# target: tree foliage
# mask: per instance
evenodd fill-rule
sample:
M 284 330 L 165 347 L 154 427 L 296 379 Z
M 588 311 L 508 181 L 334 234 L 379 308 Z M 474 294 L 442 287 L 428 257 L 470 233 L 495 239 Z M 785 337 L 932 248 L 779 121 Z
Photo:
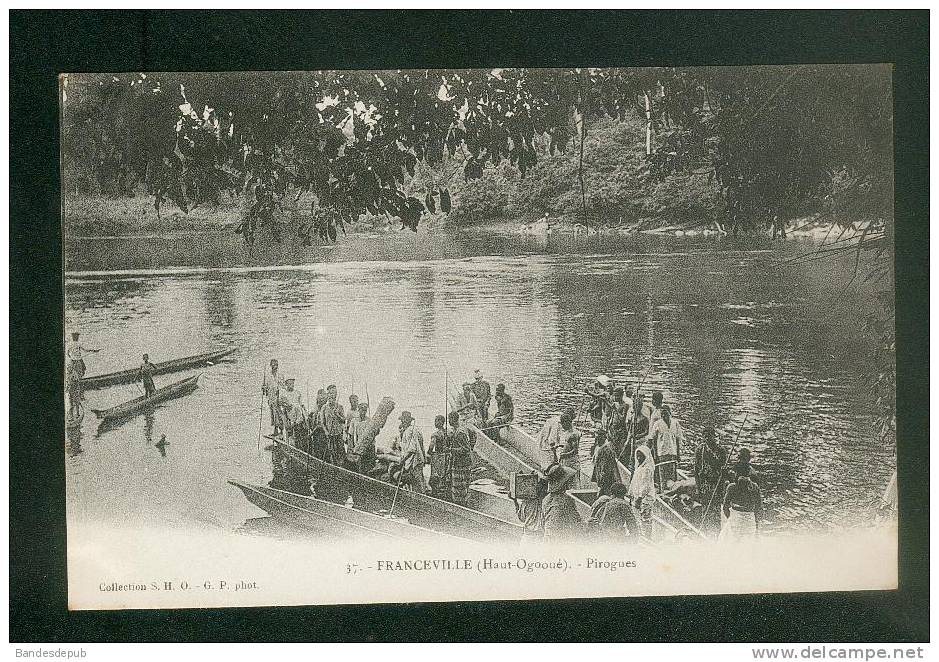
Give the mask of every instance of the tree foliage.
M 578 160 L 558 162 L 577 186 L 582 212 L 621 209 L 630 203 L 620 196 L 641 176 L 668 195 L 680 174 L 708 177 L 718 187 L 722 212 L 735 233 L 808 210 L 823 212 L 845 227 L 859 222 L 866 228 L 860 239 L 839 248 L 877 250 L 880 278 L 889 281 L 892 256 L 892 102 L 890 69 L 884 65 L 790 67 L 612 68 L 331 71 L 266 73 L 98 74 L 66 77 L 63 87 L 63 147 L 67 164 L 80 164 L 101 190 L 119 196 L 144 181 L 158 211 L 168 199 L 182 210 L 217 201 L 223 193 L 245 195 L 247 212 L 237 231 L 251 244 L 266 230 L 280 239 L 279 217 L 286 195 L 310 197 L 310 220 L 294 233 L 305 242 L 316 236 L 333 241 L 344 224 L 366 213 L 399 218 L 403 227 L 415 230 L 427 210 L 451 210 L 450 177 L 429 177 L 420 173 L 458 163 L 465 182 L 482 181 L 466 188 L 468 198 L 498 184 L 483 173 L 507 162 L 524 180 L 540 158 L 576 151 Z M 647 126 L 642 167 L 605 174 L 584 158 L 589 133 L 601 118 L 639 118 Z M 529 202 L 543 201 L 545 182 L 531 184 Z M 625 187 L 613 180 L 631 180 Z

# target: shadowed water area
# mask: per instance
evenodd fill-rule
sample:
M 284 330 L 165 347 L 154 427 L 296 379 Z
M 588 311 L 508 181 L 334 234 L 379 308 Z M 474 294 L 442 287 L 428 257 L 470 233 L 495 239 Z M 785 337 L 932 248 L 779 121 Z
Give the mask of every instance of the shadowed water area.
M 66 446 L 70 521 L 106 524 L 134 521 L 155 526 L 236 528 L 260 513 L 225 481 L 231 478 L 268 485 L 276 464 L 257 442 L 263 366 L 274 357 L 311 402 L 317 389 L 335 382 L 345 406 L 351 390 L 375 403 L 387 394 L 399 404 L 378 442 L 389 446 L 398 411 L 410 409 L 429 439 L 434 415 L 444 410 L 445 383 L 466 380 L 478 367 L 492 384 L 504 382 L 515 401 L 517 422 L 532 432 L 564 406 L 581 406 L 583 387 L 600 372 L 632 386 L 648 371 L 644 392 L 660 389 L 687 433 L 681 464 L 688 468 L 703 425 L 713 424 L 728 448 L 747 413 L 739 444 L 753 449 L 769 513 L 777 529 L 806 529 L 862 523 L 867 505 L 882 492 L 895 462 L 870 429 L 873 412 L 864 384 L 869 348 L 859 330 L 873 304 L 848 287 L 854 260 L 778 264 L 811 248 L 805 244 L 681 238 L 536 238 L 404 234 L 348 239 L 334 248 L 265 247 L 250 255 L 229 235 L 195 234 L 169 238 L 72 240 L 67 244 L 66 328 L 81 330 L 84 345 L 103 349 L 88 359 L 90 375 L 137 365 L 144 351 L 156 362 L 231 346 L 238 348 L 228 361 L 205 369 L 199 390 L 98 435 L 92 413 Z M 138 396 L 134 384 L 87 392 L 87 407 L 105 408 Z M 198 372 L 156 376 L 157 388 Z M 170 445 L 155 447 L 162 434 Z

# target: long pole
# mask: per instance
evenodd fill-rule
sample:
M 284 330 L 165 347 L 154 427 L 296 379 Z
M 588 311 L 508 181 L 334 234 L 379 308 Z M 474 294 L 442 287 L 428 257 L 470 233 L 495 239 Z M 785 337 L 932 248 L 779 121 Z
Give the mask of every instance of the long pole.
M 404 466 L 403 461 L 399 470 L 399 475 L 391 509 L 389 512 L 389 517 L 392 517 L 395 508 L 396 502 L 401 485 L 402 478 L 404 473 Z
M 718 479 L 718 484 L 713 491 L 703 514 L 699 526 L 703 526 L 710 508 L 717 493 L 723 481 L 724 472 L 737 445 L 743 428 L 749 416 L 749 412 L 747 412 L 743 421 L 738 429 L 737 434 L 735 438 L 734 443 L 723 464 Z
M 257 447 L 260 451 L 260 444 L 261 434 L 263 419 L 263 413 L 264 409 L 263 407 L 265 394 L 262 389 L 260 405 L 259 408 L 259 423 L 258 428 Z

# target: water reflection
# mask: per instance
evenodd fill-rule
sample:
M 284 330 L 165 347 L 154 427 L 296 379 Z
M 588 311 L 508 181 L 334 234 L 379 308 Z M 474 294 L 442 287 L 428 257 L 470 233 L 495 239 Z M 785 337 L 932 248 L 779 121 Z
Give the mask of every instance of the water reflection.
M 766 502 L 783 527 L 798 527 L 839 520 L 839 509 L 826 506 L 846 497 L 850 504 L 884 488 L 894 459 L 881 449 L 869 428 L 871 409 L 863 385 L 866 357 L 857 344 L 855 328 L 868 303 L 856 297 L 839 318 L 814 302 L 827 300 L 850 271 L 825 262 L 785 271 L 772 267 L 776 255 L 736 249 L 731 243 L 700 250 L 692 243 L 657 253 L 642 245 L 627 253 L 561 252 L 553 237 L 546 254 L 469 257 L 470 245 L 434 238 L 433 247 L 447 259 L 419 260 L 425 249 L 407 244 L 402 252 L 410 262 L 337 262 L 300 268 L 152 276 L 152 287 L 131 297 L 117 293 L 105 312 L 89 309 L 85 279 L 67 281 L 67 310 L 92 343 L 105 347 L 93 372 L 135 364 L 143 351 L 166 358 L 231 344 L 239 348 L 232 362 L 208 368 L 198 397 L 176 399 L 156 430 L 153 414 L 116 430 L 86 458 L 87 473 L 70 475 L 70 490 L 107 491 L 116 504 L 138 487 L 131 478 L 154 468 L 120 451 L 122 441 L 166 435 L 175 442 L 171 474 L 162 478 L 181 503 L 166 506 L 183 522 L 208 509 L 220 520 L 243 521 L 244 504 L 225 488 L 223 479 L 253 476 L 261 484 L 341 502 L 349 495 L 335 494 L 278 452 L 257 454 L 258 394 L 263 369 L 272 356 L 310 398 L 329 383 L 338 384 L 343 404 L 351 390 L 394 397 L 400 409 L 410 409 L 428 437 L 434 416 L 443 412 L 446 386 L 469 380 L 477 367 L 493 383 L 504 382 L 516 403 L 516 421 L 531 431 L 566 406 L 580 407 L 587 382 L 601 372 L 628 386 L 643 380 L 645 393 L 659 389 L 688 434 L 681 465 L 688 469 L 704 426 L 715 425 L 719 440 L 729 449 L 747 412 L 739 444 L 755 451 L 754 465 L 764 474 Z M 116 396 L 106 390 L 91 395 L 97 403 Z M 96 480 L 96 473 L 110 475 L 119 467 L 124 477 Z M 153 313 L 124 319 L 134 308 Z M 121 517 L 97 511 L 95 517 Z

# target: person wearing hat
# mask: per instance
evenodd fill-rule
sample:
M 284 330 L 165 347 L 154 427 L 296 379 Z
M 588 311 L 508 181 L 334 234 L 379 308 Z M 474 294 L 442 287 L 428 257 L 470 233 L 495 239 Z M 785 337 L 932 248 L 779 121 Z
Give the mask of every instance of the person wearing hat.
M 84 377 L 86 370 L 86 365 L 83 359 L 87 353 L 96 353 L 101 350 L 98 348 L 85 348 L 80 344 L 78 332 L 71 332 L 71 339 L 66 346 L 66 358 L 69 362 L 70 367 L 73 373 L 80 379 Z
M 449 440 L 449 448 L 451 455 L 449 480 L 451 489 L 451 501 L 462 506 L 466 504 L 473 460 L 473 441 L 461 420 L 459 413 L 451 410 L 448 417 L 449 429 L 447 433 Z
M 660 412 L 660 416 L 652 427 L 650 433 L 650 441 L 656 460 L 656 481 L 663 489 L 668 489 L 669 485 L 677 481 L 677 471 L 680 454 L 680 448 L 684 441 L 684 432 L 678 420 L 672 417 L 669 405 L 662 405 Z
M 575 538 L 581 531 L 581 520 L 576 510 L 573 500 L 566 494 L 566 490 L 571 488 L 577 473 L 574 469 L 558 464 L 552 464 L 544 472 L 548 482 L 547 488 L 548 492 L 542 501 L 544 536 L 545 540 L 562 540 Z
M 423 494 L 427 492 L 427 487 L 424 476 L 424 467 L 426 463 L 426 453 L 422 434 L 417 427 L 411 412 L 406 410 L 401 413 L 400 418 L 398 444 L 400 448 L 401 458 L 400 464 L 402 475 L 400 480 L 403 485 L 409 486 L 412 490 Z
M 489 407 L 491 400 L 491 388 L 489 382 L 485 381 L 480 370 L 476 369 L 474 372 L 474 381 L 472 385 L 472 390 L 478 402 L 479 420 L 484 423 L 489 420 Z

